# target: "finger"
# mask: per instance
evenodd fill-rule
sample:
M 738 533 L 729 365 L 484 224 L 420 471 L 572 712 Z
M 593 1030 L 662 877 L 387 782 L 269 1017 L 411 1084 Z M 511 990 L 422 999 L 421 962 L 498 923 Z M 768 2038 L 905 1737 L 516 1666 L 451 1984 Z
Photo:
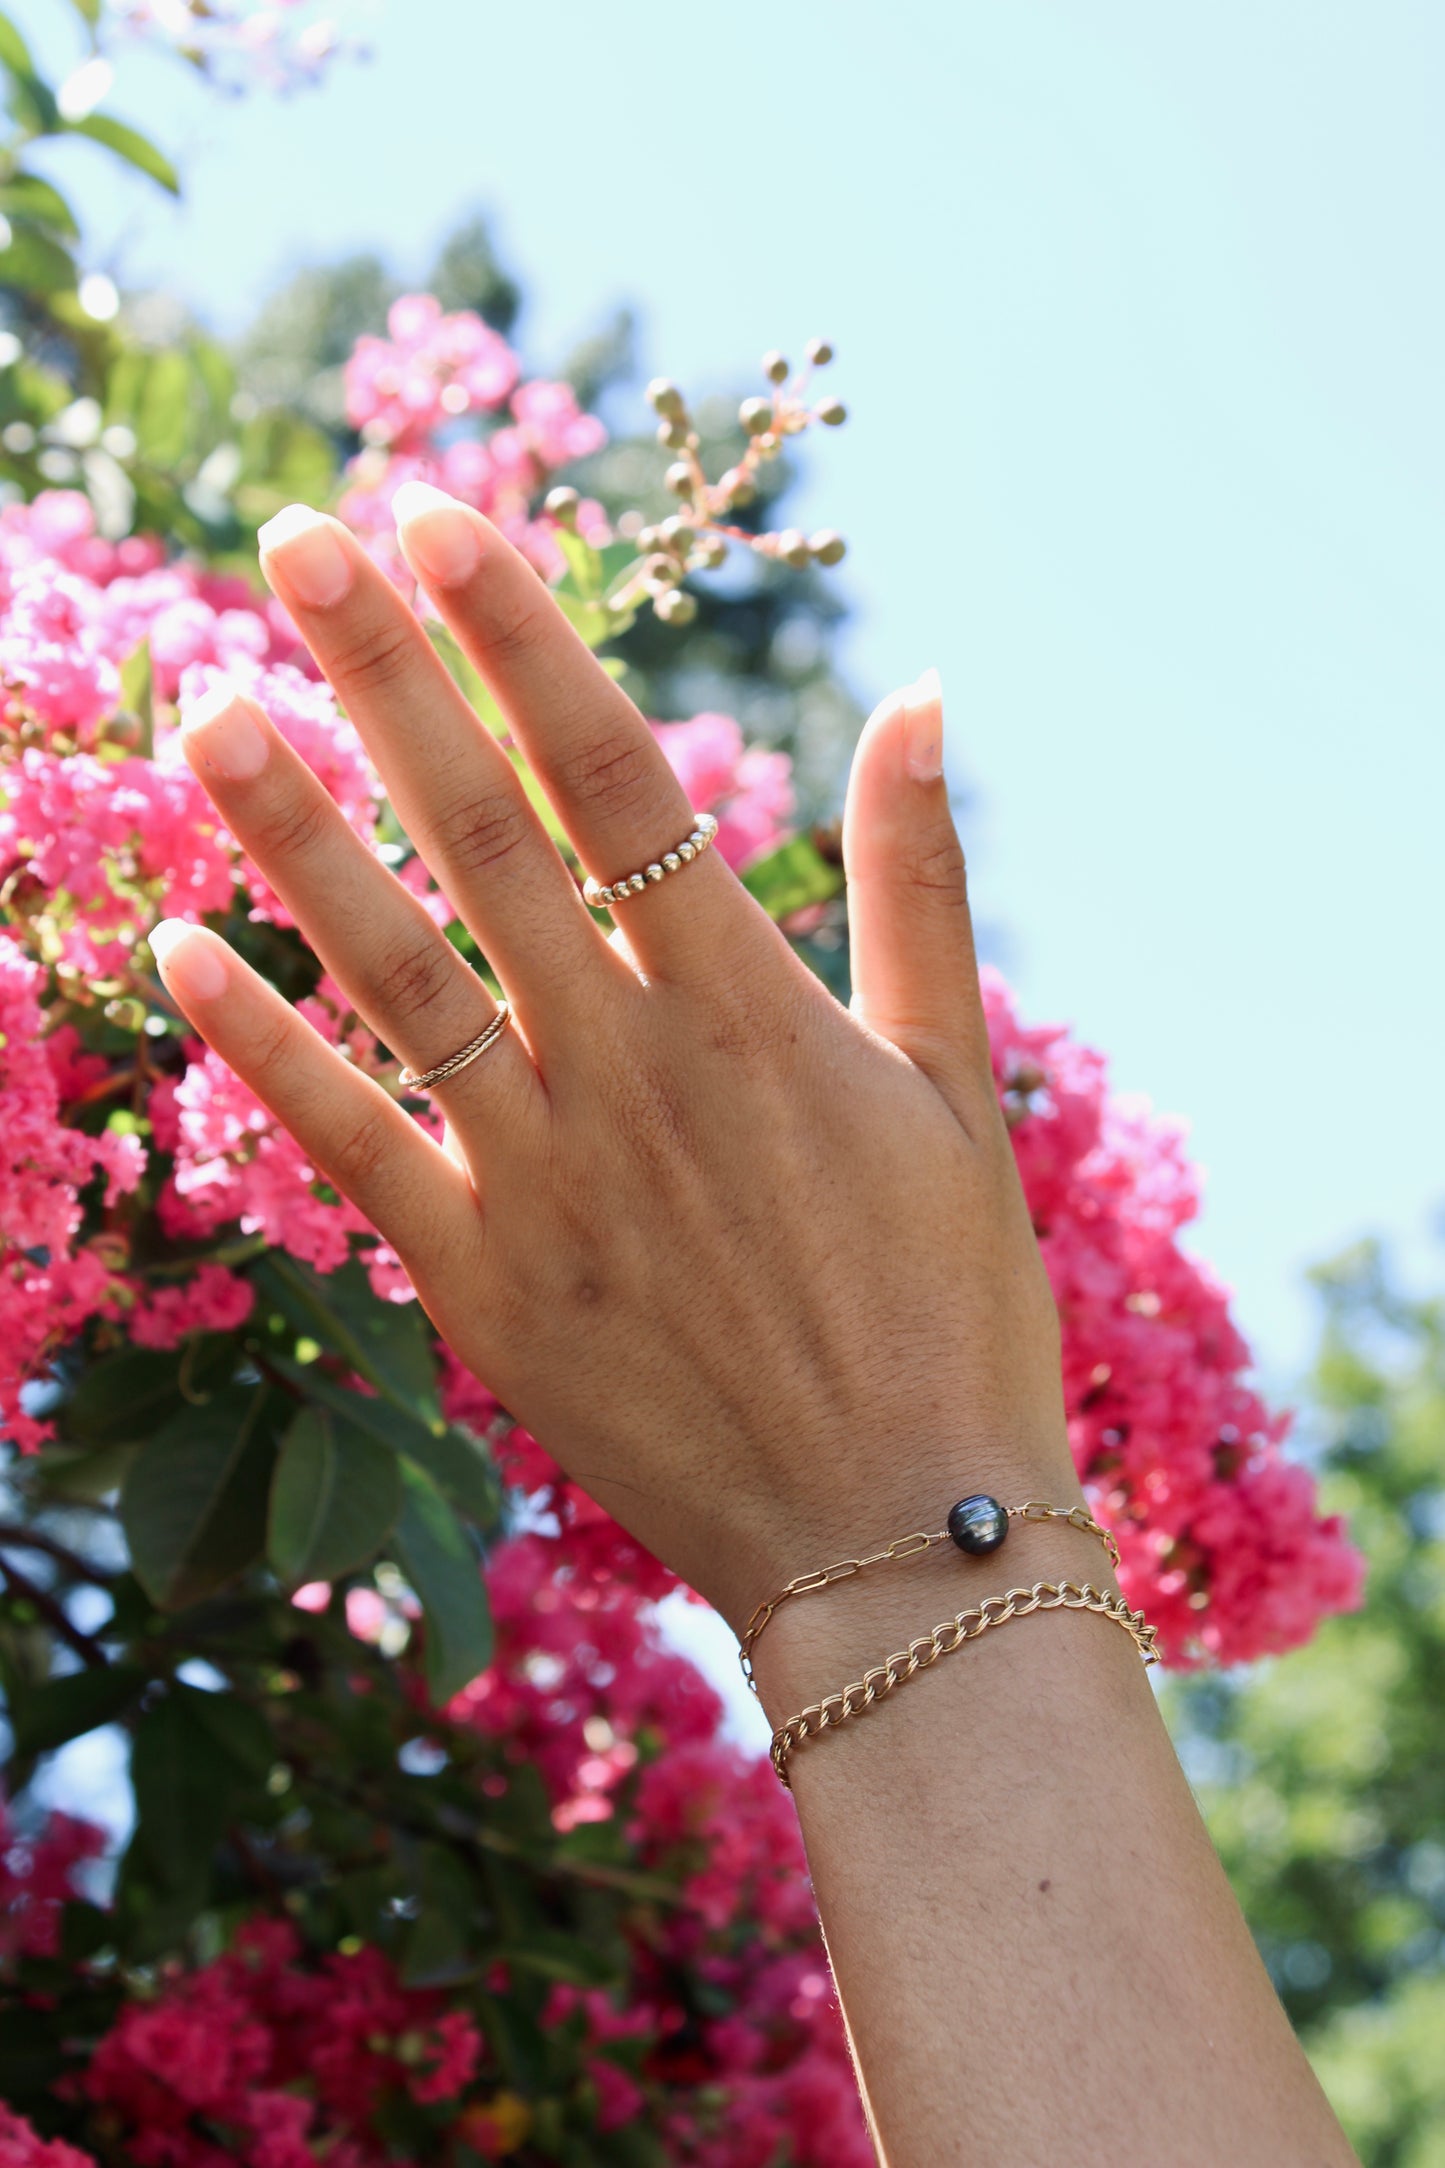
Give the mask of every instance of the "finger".
M 987 1032 L 980 993 L 962 849 L 951 813 L 943 770 L 943 715 L 938 673 L 930 671 L 913 686 L 885 701 L 869 719 L 854 755 L 843 829 L 855 1013 L 904 1052 L 929 1076 L 966 1127 L 972 1127 L 995 1106 Z
M 263 526 L 260 537 L 262 567 L 369 748 L 404 827 L 524 1013 L 532 1045 L 552 1028 L 563 1037 L 561 1012 L 597 1002 L 596 977 L 619 974 L 569 872 L 531 807 L 514 764 L 465 702 L 407 604 L 339 522 L 294 505 Z M 546 1012 L 536 998 L 546 986 Z
M 401 544 L 410 565 L 488 685 L 589 872 L 607 887 L 655 866 L 659 870 L 617 906 L 626 916 L 629 944 L 645 968 L 658 975 L 705 970 L 721 951 L 760 939 L 766 919 L 713 852 L 683 862 L 678 845 L 693 838 L 697 818 L 660 746 L 634 704 L 602 669 L 525 559 L 482 515 L 424 483 L 408 482 L 392 502 Z M 680 862 L 660 877 L 669 854 Z
M 382 1041 L 415 1071 L 425 1072 L 474 1039 L 498 1013 L 493 997 L 411 893 L 367 848 L 318 779 L 270 723 L 259 704 L 223 681 L 185 712 L 180 739 L 188 760 L 227 825 L 276 892 L 336 983 Z M 437 1089 L 449 1118 L 478 1114 L 488 1137 L 510 1137 L 541 1101 L 541 1087 L 522 1041 L 511 1030 L 487 1053 Z
M 311 1162 L 365 1214 L 408 1265 L 424 1276 L 476 1233 L 476 1199 L 466 1175 L 375 1082 L 346 1061 L 289 1005 L 211 931 L 170 919 L 157 926 L 149 937 L 164 983 L 197 1031 L 291 1134 Z

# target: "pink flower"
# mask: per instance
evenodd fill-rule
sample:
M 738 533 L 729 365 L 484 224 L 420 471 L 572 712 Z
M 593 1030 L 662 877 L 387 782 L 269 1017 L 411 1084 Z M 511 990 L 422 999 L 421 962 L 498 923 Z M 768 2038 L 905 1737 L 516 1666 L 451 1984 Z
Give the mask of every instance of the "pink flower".
M 653 724 L 653 731 L 696 810 L 716 813 L 720 824 L 715 846 L 731 865 L 740 868 L 784 841 L 795 808 L 790 761 L 786 753 L 746 747 L 737 721 L 717 713 L 702 713 L 687 721 Z

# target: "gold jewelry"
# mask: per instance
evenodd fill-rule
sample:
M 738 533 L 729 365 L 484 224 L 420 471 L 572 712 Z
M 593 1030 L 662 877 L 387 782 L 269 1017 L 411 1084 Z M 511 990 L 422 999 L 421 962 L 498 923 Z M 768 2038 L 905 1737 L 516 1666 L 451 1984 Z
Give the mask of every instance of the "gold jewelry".
M 593 907 L 610 906 L 644 890 L 651 883 L 661 882 L 666 876 L 677 872 L 705 851 L 717 835 L 718 825 L 716 817 L 709 813 L 695 814 L 695 827 L 685 839 L 642 870 L 622 877 L 607 886 L 590 877 L 584 882 L 583 893 L 585 901 Z
M 952 1508 L 946 1528 L 933 1534 L 919 1531 L 899 1539 L 880 1551 L 860 1559 L 848 1559 L 793 1579 L 774 1597 L 758 1605 L 746 1623 L 738 1652 L 743 1674 L 755 1695 L 756 1691 L 751 1650 L 774 1614 L 788 1598 L 816 1591 L 873 1566 L 915 1556 L 946 1541 L 974 1555 L 985 1555 L 1001 1546 L 1010 1518 L 1028 1521 L 1061 1520 L 1100 1539 L 1116 1569 L 1121 1561 L 1115 1538 L 1080 1505 L 1068 1508 L 1033 1500 L 1006 1508 L 985 1494 L 974 1494 Z
M 503 1000 L 488 1024 L 475 1038 L 442 1062 L 422 1073 L 406 1068 L 401 1069 L 398 1081 L 405 1092 L 428 1091 L 459 1073 L 486 1052 L 504 1033 L 511 1018 L 510 1004 Z
M 774 1732 L 769 1757 L 783 1786 L 791 1788 L 786 1766 L 791 1755 L 803 1742 L 860 1714 L 923 1669 L 989 1629 L 1036 1611 L 1063 1608 L 1092 1611 L 1117 1623 L 1133 1638 L 1146 1666 L 1158 1662 L 1155 1627 L 1117 1595 L 1088 1584 L 1037 1582 L 1030 1589 L 1013 1588 L 947 1620 L 839 1692 L 803 1709 Z

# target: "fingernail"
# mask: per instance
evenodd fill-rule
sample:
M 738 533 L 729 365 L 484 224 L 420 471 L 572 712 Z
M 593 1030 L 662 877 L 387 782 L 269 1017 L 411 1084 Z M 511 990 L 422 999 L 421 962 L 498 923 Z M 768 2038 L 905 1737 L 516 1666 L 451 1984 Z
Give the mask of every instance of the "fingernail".
M 224 993 L 227 983 L 227 972 L 222 956 L 194 925 L 176 918 L 158 922 L 148 936 L 149 943 L 166 983 L 182 1000 L 209 1001 Z
M 246 781 L 258 775 L 269 757 L 269 743 L 250 706 L 229 681 L 222 680 L 186 709 L 182 719 L 183 740 L 195 748 L 204 764 L 229 781 Z
M 278 566 L 289 589 L 303 605 L 321 609 L 341 600 L 353 582 L 352 562 L 331 520 L 303 504 L 288 506 L 261 527 L 257 539 L 263 567 L 269 579 L 268 558 Z
M 941 680 L 937 669 L 930 668 L 922 674 L 906 694 L 906 714 L 904 727 L 905 761 L 909 773 L 915 780 L 926 783 L 936 782 L 943 775 L 943 736 Z
M 475 521 L 460 502 L 426 482 L 411 480 L 403 483 L 392 498 L 392 510 L 409 562 L 427 587 L 457 586 L 470 577 L 478 566 L 483 546 Z

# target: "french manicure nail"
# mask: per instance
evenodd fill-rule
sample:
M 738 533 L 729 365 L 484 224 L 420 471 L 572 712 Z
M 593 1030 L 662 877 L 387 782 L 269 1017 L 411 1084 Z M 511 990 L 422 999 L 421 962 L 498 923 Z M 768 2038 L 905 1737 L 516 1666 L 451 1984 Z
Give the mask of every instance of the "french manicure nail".
M 408 558 L 426 586 L 448 587 L 460 585 L 474 573 L 482 555 L 482 541 L 473 518 L 462 504 L 427 482 L 412 480 L 403 483 L 392 498 L 392 512 Z
M 197 750 L 203 762 L 225 779 L 238 782 L 253 779 L 265 765 L 271 748 L 249 705 L 229 681 L 222 680 L 186 709 L 182 719 L 183 739 Z
M 224 992 L 227 984 L 227 970 L 221 955 L 195 926 L 179 919 L 167 919 L 158 923 L 148 934 L 149 944 L 168 986 L 182 998 L 200 1002 L 214 999 Z
M 286 507 L 259 529 L 258 544 L 264 570 L 269 559 L 278 567 L 288 588 L 305 607 L 325 608 L 341 600 L 353 582 L 353 564 L 332 522 L 312 508 L 297 504 Z
M 909 688 L 904 729 L 906 766 L 910 775 L 920 783 L 936 782 L 943 774 L 943 741 L 941 680 L 937 669 L 930 668 Z

